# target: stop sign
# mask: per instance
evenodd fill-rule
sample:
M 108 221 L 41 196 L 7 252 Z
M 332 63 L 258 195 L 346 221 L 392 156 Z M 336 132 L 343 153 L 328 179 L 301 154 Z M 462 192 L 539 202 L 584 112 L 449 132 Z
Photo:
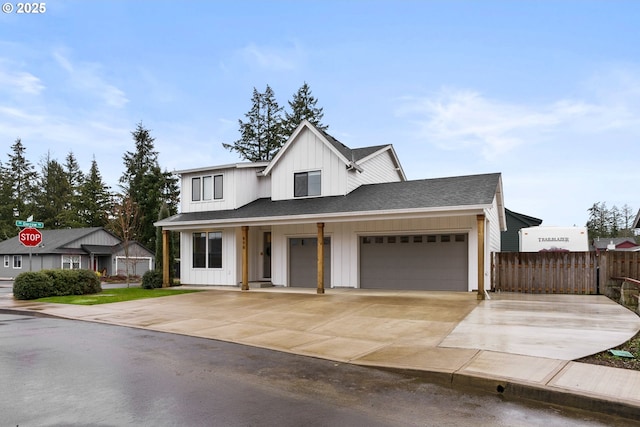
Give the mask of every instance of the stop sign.
M 40 231 L 34 228 L 25 228 L 19 232 L 19 237 L 20 241 L 24 246 L 31 247 L 35 247 L 39 245 L 42 241 L 42 235 Z

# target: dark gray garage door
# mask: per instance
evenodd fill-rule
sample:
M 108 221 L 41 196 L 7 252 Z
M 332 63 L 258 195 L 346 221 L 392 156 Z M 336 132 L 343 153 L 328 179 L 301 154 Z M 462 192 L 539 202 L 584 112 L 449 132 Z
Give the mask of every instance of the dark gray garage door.
M 360 238 L 360 288 L 377 289 L 430 290 L 445 290 L 468 291 L 468 234 L 435 234 L 432 235 L 364 236 Z
M 289 270 L 290 276 L 289 285 L 293 287 L 302 287 L 317 288 L 317 238 L 289 238 Z M 325 238 L 324 243 L 324 284 L 325 288 L 331 287 L 330 274 L 331 270 L 330 265 L 331 253 L 330 238 Z

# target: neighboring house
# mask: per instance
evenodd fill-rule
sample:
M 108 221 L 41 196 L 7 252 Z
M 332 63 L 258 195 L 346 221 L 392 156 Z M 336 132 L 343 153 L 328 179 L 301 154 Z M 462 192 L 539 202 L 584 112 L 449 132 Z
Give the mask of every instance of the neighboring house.
M 0 242 L 0 254 L 3 258 L 3 262 L 0 272 L 0 277 L 14 277 L 23 271 L 37 271 L 45 269 L 90 269 L 111 275 L 126 274 L 127 264 L 130 274 L 141 275 L 154 266 L 153 253 L 136 242 L 129 242 L 127 259 L 123 242 L 113 234 L 100 227 L 88 228 L 64 229 L 50 230 L 42 229 L 42 244 L 34 248 L 27 248 L 20 242 L 17 236 L 7 240 Z
M 613 250 L 618 251 L 640 251 L 640 245 L 637 244 L 634 238 L 629 237 L 615 238 L 611 238 L 603 237 L 601 238 L 595 238 L 592 243 L 592 249 L 598 252 L 603 251 Z
M 317 287 L 319 293 L 326 287 L 390 289 L 459 290 L 490 289 L 490 252 L 500 251 L 500 232 L 506 228 L 501 177 L 500 173 L 407 181 L 393 147 L 388 145 L 351 149 L 304 120 L 270 162 L 243 163 L 178 171 L 181 178 L 181 213 L 156 223 L 166 235 L 169 230 L 180 232 L 181 250 L 181 282 L 185 284 L 241 286 L 247 290 L 249 281 L 267 281 L 277 286 L 298 287 Z
M 515 212 L 505 208 L 507 229 L 501 232 L 501 252 L 519 252 L 519 229 L 542 225 L 543 220 Z

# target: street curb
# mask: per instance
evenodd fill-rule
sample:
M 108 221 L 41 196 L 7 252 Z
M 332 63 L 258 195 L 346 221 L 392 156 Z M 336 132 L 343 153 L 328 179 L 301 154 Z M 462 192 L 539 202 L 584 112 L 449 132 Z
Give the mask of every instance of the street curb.
M 457 373 L 450 373 L 369 365 L 361 365 L 392 372 L 419 377 L 429 382 L 458 389 L 470 389 L 490 395 L 501 396 L 507 399 L 522 400 L 591 412 L 599 415 L 614 416 L 635 421 L 640 420 L 640 407 L 629 403 L 576 393 L 556 388 L 513 382 L 506 379 L 488 378 Z
M 8 314 L 28 316 L 35 317 L 49 318 L 53 318 L 62 319 L 63 317 L 37 311 L 26 310 L 22 309 L 14 309 L 0 308 L 0 314 Z

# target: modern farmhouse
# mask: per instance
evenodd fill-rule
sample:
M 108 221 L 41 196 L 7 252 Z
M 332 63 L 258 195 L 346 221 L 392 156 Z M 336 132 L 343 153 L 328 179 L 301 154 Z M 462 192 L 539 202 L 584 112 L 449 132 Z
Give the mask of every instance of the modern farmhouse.
M 490 283 L 490 253 L 500 250 L 500 234 L 506 227 L 501 175 L 497 173 L 418 180 L 407 180 L 392 145 L 375 146 L 351 149 L 304 120 L 270 162 L 232 164 L 178 171 L 181 177 L 181 213 L 156 223 L 166 235 L 168 230 L 180 232 L 181 280 L 182 284 L 240 286 L 247 290 L 250 282 L 267 282 L 276 286 L 317 288 L 320 294 L 327 288 L 342 287 L 376 289 L 479 291 L 479 299 Z

